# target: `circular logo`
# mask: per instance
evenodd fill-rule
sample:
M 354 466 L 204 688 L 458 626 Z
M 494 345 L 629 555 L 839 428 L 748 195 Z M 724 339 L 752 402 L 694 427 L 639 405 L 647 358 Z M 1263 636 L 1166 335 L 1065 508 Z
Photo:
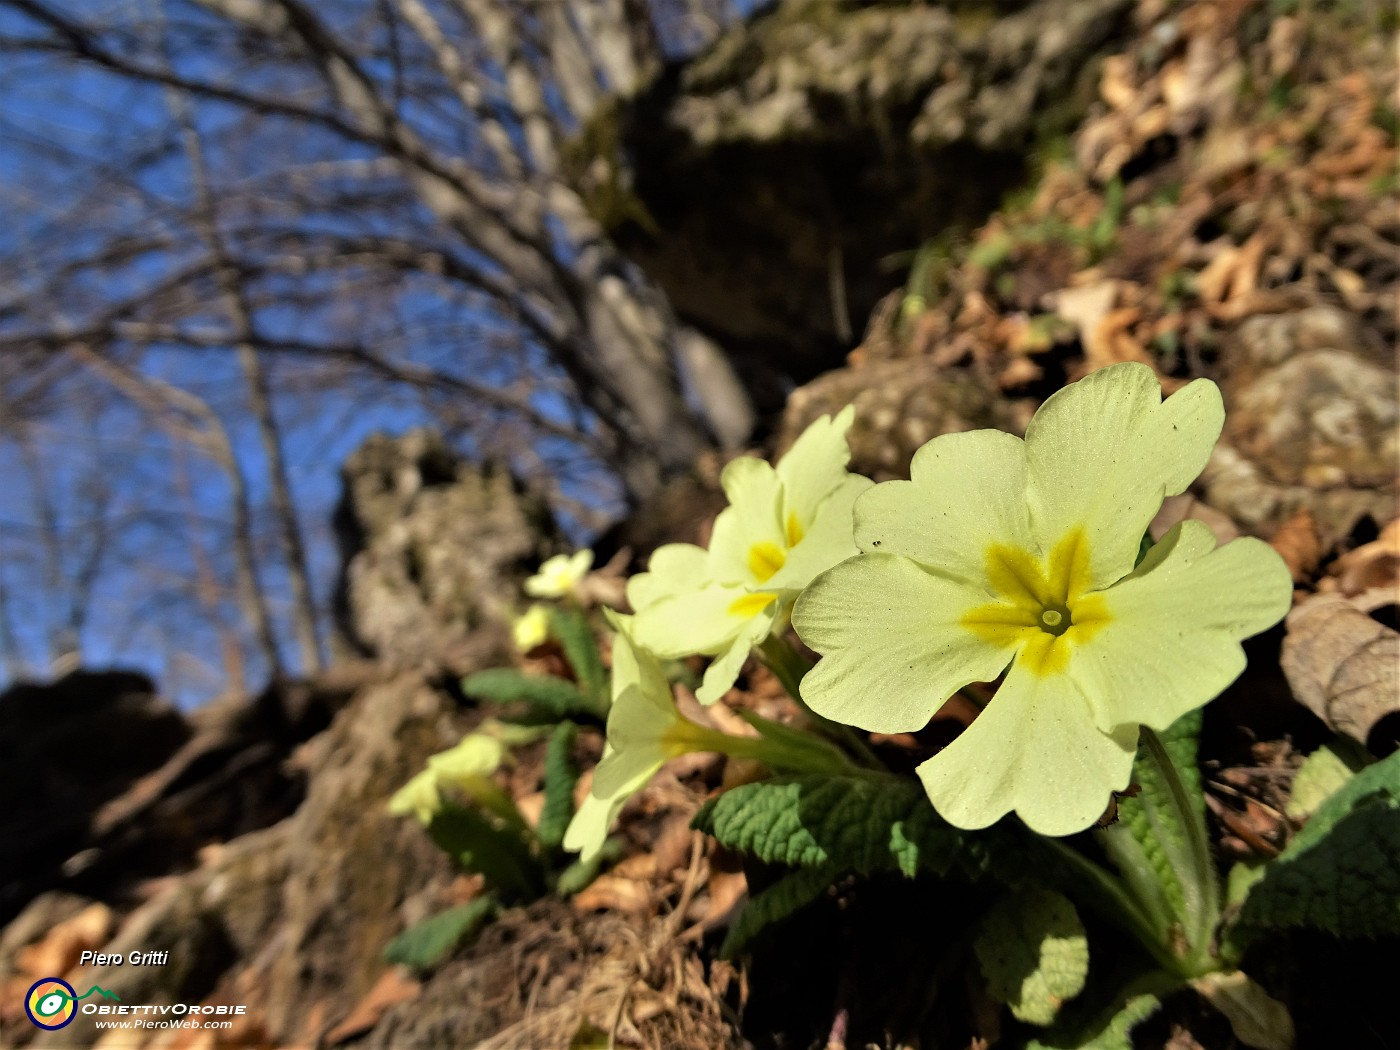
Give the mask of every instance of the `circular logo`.
M 76 1014 L 76 993 L 71 985 L 59 978 L 45 978 L 33 983 L 25 997 L 25 1007 L 29 1020 L 37 1027 L 47 1030 L 60 1029 L 70 1024 Z

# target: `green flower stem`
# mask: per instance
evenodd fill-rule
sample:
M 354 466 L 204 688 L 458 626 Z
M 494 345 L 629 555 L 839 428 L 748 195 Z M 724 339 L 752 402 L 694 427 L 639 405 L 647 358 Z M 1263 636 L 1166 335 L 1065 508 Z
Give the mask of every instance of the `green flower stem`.
M 765 731 L 765 727 L 757 727 L 763 735 L 755 738 L 735 736 L 705 727 L 692 724 L 684 733 L 691 750 L 715 751 L 734 758 L 758 761 L 776 771 L 813 773 L 827 775 L 849 774 L 854 768 L 850 760 L 841 752 L 825 742 L 785 727 L 779 727 L 786 732 L 781 734 Z M 768 728 L 777 725 L 770 722 Z
M 811 709 L 802 698 L 799 684 L 811 666 L 784 638 L 775 634 L 768 637 L 758 647 L 759 654 L 765 665 L 773 672 L 789 695 L 818 730 L 850 751 L 868 768 L 883 770 L 888 769 L 860 735 L 850 727 L 825 718 Z
M 1142 845 L 1124 826 L 1100 831 L 1096 837 L 1120 871 L 1139 908 L 1157 930 L 1156 939 L 1171 950 L 1173 971 L 1187 980 L 1218 969 L 1221 963 L 1211 952 L 1211 941 L 1220 916 L 1220 886 L 1210 853 L 1204 814 L 1194 805 L 1183 778 L 1159 737 L 1145 726 L 1141 731 L 1141 759 L 1150 763 L 1159 781 L 1167 787 L 1165 804 L 1171 807 L 1171 823 L 1183 830 L 1186 840 L 1184 849 L 1174 849 L 1169 841 L 1163 842 L 1173 874 L 1181 890 L 1180 912 L 1160 880 L 1161 876 Z
M 1118 825 L 1095 832 L 1095 837 L 1121 874 L 1121 878 L 1140 911 L 1149 921 L 1154 932 L 1153 939 L 1159 943 L 1170 943 L 1172 927 L 1177 920 L 1156 872 L 1142 846 L 1124 826 Z
M 1119 879 L 1059 839 L 1038 836 L 1039 843 L 1056 855 L 1074 877 L 1066 888 L 1075 892 L 1080 901 L 1140 943 L 1159 965 L 1175 975 L 1181 973 L 1181 962 L 1166 942 L 1163 929 L 1143 907 L 1138 897 Z
M 1190 952 L 1187 960 L 1193 967 L 1192 977 L 1207 972 L 1218 966 L 1210 953 L 1210 942 L 1221 915 L 1219 879 L 1211 856 L 1204 812 L 1194 805 L 1174 762 L 1159 738 L 1150 728 L 1143 726 L 1140 733 L 1145 753 L 1169 788 L 1172 803 L 1181 826 L 1186 829 L 1191 863 L 1190 872 L 1179 872 L 1185 900 L 1185 923 Z

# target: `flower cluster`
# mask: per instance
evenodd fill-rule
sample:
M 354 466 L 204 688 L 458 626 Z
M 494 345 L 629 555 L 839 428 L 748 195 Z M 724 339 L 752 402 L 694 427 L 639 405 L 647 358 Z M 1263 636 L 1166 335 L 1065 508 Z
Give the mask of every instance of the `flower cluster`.
M 388 801 L 389 813 L 402 816 L 412 815 L 428 826 L 443 804 L 443 793 L 465 796 L 494 812 L 505 811 L 514 814 L 515 807 L 491 777 L 508 760 L 509 752 L 500 737 L 486 732 L 468 734 L 454 747 L 430 757 L 424 769 L 416 775 Z
M 870 480 L 846 471 L 849 455 L 846 436 L 855 416 L 850 406 L 834 418 L 822 417 L 809 426 L 775 467 L 755 457 L 739 457 L 726 466 L 721 481 L 730 505 L 717 517 L 708 550 L 688 544 L 665 545 L 653 553 L 648 572 L 631 579 L 626 594 L 635 612 L 635 633 L 638 643 L 660 656 L 672 658 L 697 654 L 715 656 L 696 695 L 705 704 L 713 703 L 732 686 L 751 648 L 785 629 L 793 601 L 816 575 L 857 552 L 850 532 L 853 501 L 872 484 Z
M 785 675 L 826 730 L 850 727 L 886 734 L 918 731 L 957 692 L 975 682 L 1000 684 L 970 727 L 917 769 L 929 799 L 945 820 L 964 829 L 982 828 L 1013 811 L 1034 832 L 1058 837 L 1088 828 L 1130 779 L 1141 726 L 1159 730 L 1216 696 L 1245 666 L 1241 641 L 1280 620 L 1291 602 L 1291 579 L 1279 556 L 1259 540 L 1240 539 L 1218 549 L 1207 525 L 1183 521 L 1142 555 L 1144 533 L 1166 497 L 1183 492 L 1202 470 L 1223 426 L 1223 405 L 1216 385 L 1199 379 L 1163 401 L 1156 375 L 1140 364 L 1107 367 L 1047 399 L 1022 438 L 994 430 L 935 437 L 913 459 L 910 480 L 875 484 L 846 470 L 852 408 L 813 423 L 775 467 L 753 457 L 735 459 L 721 477 L 730 504 L 716 519 L 709 547 L 669 544 L 626 586 L 633 617 L 609 616 L 615 628 L 612 701 L 604 756 L 564 844 L 595 854 L 622 804 L 670 758 L 688 751 L 712 750 L 758 758 L 774 769 L 850 770 L 849 760 L 825 741 L 770 727 L 755 738 L 730 737 L 680 716 L 659 659 L 712 656 L 696 698 L 712 704 L 732 686 L 747 656 L 757 647 L 780 672 L 788 623 L 821 659 L 809 673 Z M 566 575 L 560 566 L 534 579 Z

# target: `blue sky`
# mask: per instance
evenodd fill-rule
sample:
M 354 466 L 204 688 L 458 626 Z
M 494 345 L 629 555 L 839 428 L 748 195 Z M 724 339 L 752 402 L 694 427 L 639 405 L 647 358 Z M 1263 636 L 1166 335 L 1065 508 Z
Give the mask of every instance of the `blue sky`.
M 19 645 L 23 672 L 42 677 L 48 666 L 48 638 L 65 605 L 46 580 L 38 484 L 53 502 L 64 540 L 65 571 L 73 572 L 98 517 L 114 523 L 81 639 L 85 663 L 146 669 L 181 703 L 196 703 L 222 689 L 216 620 L 237 620 L 229 558 L 229 486 L 217 467 L 195 449 L 176 456 L 169 434 L 91 375 L 79 373 L 57 383 L 50 406 L 10 402 L 0 441 L 0 569 L 10 629 Z M 117 227 L 139 238 L 170 232 L 175 243 L 116 268 L 97 268 L 65 286 L 62 299 L 43 315 L 80 319 L 105 301 L 141 290 L 190 257 L 192 233 L 176 216 L 192 198 L 187 157 L 179 150 L 166 95 L 158 87 L 132 87 L 107 74 L 50 60 L 25 59 L 10 66 L 0 85 L 0 288 L 28 292 L 55 266 L 98 249 Z M 329 520 L 340 491 L 338 471 L 346 456 L 374 431 L 398 432 L 434 421 L 435 412 L 411 391 L 359 378 L 326 393 L 318 361 L 264 354 L 318 604 L 328 609 L 339 562 Z M 520 376 L 519 358 L 494 353 L 489 343 L 510 328 L 459 290 L 418 276 L 373 288 L 374 299 L 335 298 L 319 307 L 293 298 L 314 287 L 315 278 L 267 278 L 259 288 L 272 300 L 256 314 L 262 331 L 315 341 L 335 329 L 395 341 L 406 359 L 481 381 L 507 382 Z M 265 585 L 273 603 L 287 666 L 297 666 L 287 609 L 290 599 L 268 503 L 270 478 L 236 358 L 228 347 L 197 350 L 156 346 L 125 350 L 123 359 L 144 374 L 198 395 L 217 413 L 247 476 Z M 315 130 L 290 137 L 272 121 L 229 137 L 240 115 L 225 105 L 200 103 L 195 111 L 213 178 L 231 194 L 264 183 L 275 188 L 261 200 L 275 221 L 283 168 L 365 156 L 363 149 Z M 336 233 L 431 233 L 431 218 L 417 208 L 405 230 L 377 212 L 329 212 L 295 223 Z M 227 600 L 212 613 L 190 596 L 197 565 L 191 533 L 218 567 Z M 533 403 L 548 416 L 564 419 L 567 404 L 558 390 L 542 390 Z M 11 392 L 32 384 L 39 371 L 7 375 Z M 248 665 L 248 683 L 257 688 L 267 671 L 254 657 Z M 563 442 L 541 442 L 535 450 L 546 457 L 564 453 Z M 0 336 L 34 322 L 33 316 L 0 324 Z M 0 31 L 14 31 L 17 15 L 0 10 Z M 526 347 L 528 368 L 544 369 L 542 354 Z M 103 515 L 93 512 L 92 492 L 107 492 Z M 153 151 L 157 159 L 138 171 L 130 159 Z M 196 67 L 218 62 L 212 54 L 190 59 Z M 209 306 L 208 322 L 222 323 L 217 307 Z M 26 435 L 28 457 L 22 453 L 17 434 Z M 574 494 L 597 501 L 590 487 Z

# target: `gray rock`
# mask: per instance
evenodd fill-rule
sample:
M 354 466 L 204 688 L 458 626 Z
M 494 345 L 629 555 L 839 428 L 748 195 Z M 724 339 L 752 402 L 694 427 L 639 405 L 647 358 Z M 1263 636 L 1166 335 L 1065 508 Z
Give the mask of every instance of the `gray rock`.
M 1293 312 L 1253 317 L 1240 324 L 1223 350 L 1230 369 L 1221 384 L 1228 412 L 1224 436 L 1203 476 L 1207 500 L 1252 531 L 1268 534 L 1302 506 L 1312 510 L 1325 550 L 1369 514 L 1380 525 L 1397 516 L 1397 464 L 1400 460 L 1400 413 L 1394 357 L 1373 342 L 1352 316 L 1334 308 L 1320 306 Z
M 469 465 L 434 434 L 418 429 L 397 437 L 374 435 L 349 457 L 342 471 L 344 489 L 336 520 L 345 562 L 337 598 L 338 623 L 347 647 L 396 667 L 445 667 L 456 672 L 479 660 L 481 649 L 502 638 L 501 628 L 518 611 L 520 582 L 559 547 L 558 533 L 544 502 L 525 493 L 506 470 Z M 496 628 L 473 640 L 471 635 L 483 628 Z
M 1119 29 L 1131 4 L 1128 0 L 1037 0 L 1019 3 L 853 4 L 789 1 L 725 34 L 705 53 L 664 73 L 639 95 L 598 113 L 573 144 L 567 160 L 586 203 L 626 252 L 663 286 L 680 315 L 716 337 L 735 358 L 764 410 L 780 407 L 783 375 L 804 380 L 835 364 L 890 283 L 885 260 L 955 225 L 978 225 L 1022 178 L 1033 145 L 1067 129 L 1093 96 L 1095 59 Z

